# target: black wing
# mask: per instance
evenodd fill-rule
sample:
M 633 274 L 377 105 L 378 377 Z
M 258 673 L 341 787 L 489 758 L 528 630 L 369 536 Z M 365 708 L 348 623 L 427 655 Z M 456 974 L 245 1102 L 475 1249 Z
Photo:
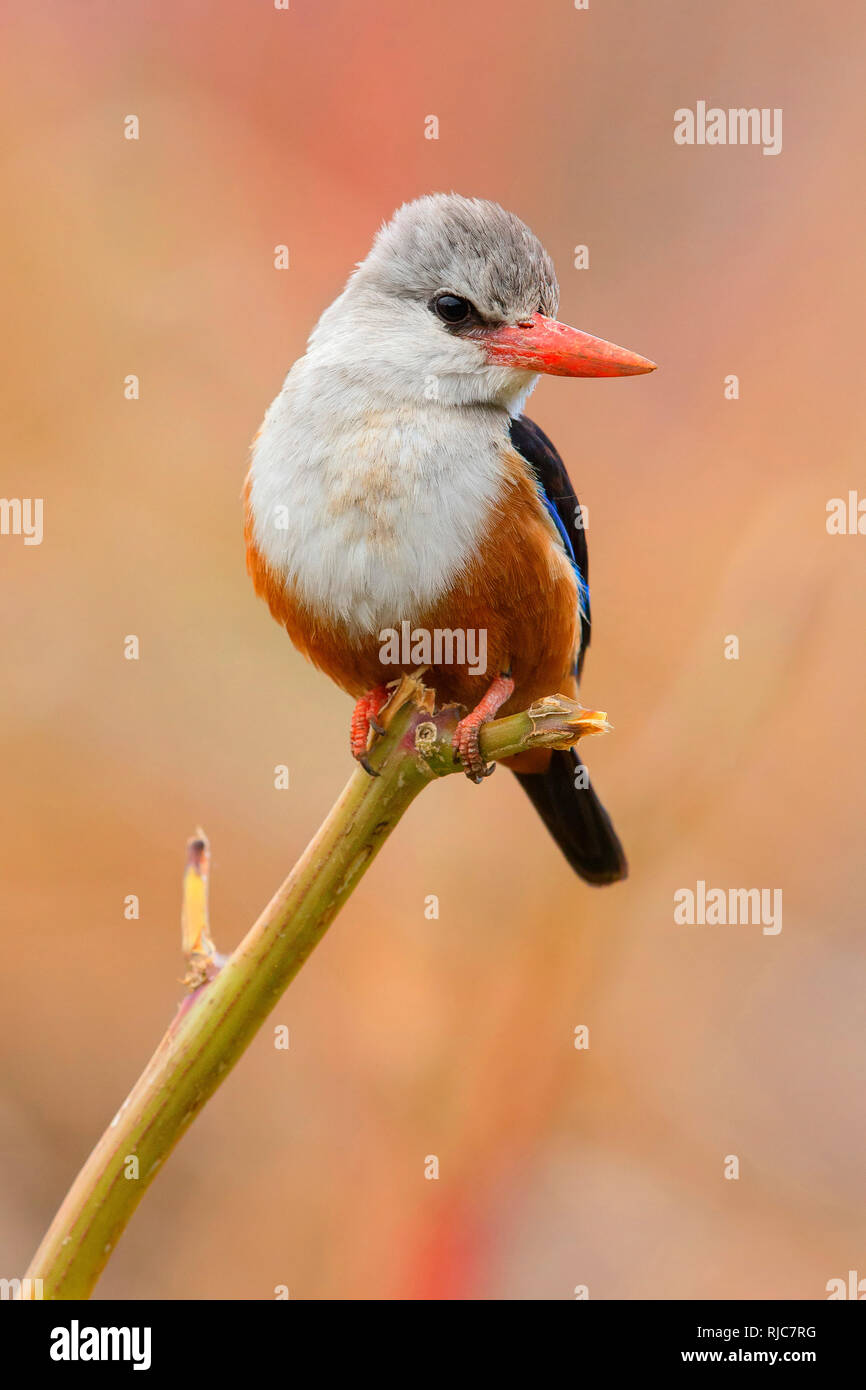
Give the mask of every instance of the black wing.
M 576 670 L 579 678 L 590 638 L 591 620 L 588 574 L 588 552 L 585 529 L 581 522 L 581 511 L 573 486 L 561 458 L 553 444 L 540 428 L 524 415 L 511 421 L 510 436 L 513 445 L 533 470 L 542 498 L 557 529 L 577 575 L 582 620 L 580 649 Z
M 574 748 L 553 751 L 546 773 L 515 774 L 572 867 L 587 881 L 600 885 L 626 878 L 628 869 L 624 852 L 608 815 L 591 784 L 575 775 L 584 768 Z M 575 670 L 579 677 L 590 636 L 590 614 L 587 543 L 577 498 L 560 456 L 547 436 L 525 416 L 511 422 L 510 430 L 511 442 L 533 471 L 541 497 L 576 571 L 582 620 L 582 640 Z

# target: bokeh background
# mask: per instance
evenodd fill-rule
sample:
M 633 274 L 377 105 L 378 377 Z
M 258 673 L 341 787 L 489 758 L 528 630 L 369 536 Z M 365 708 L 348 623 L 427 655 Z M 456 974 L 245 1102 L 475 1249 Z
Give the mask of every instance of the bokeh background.
M 180 997 L 179 893 L 185 839 L 200 822 L 211 836 L 213 931 L 222 950 L 234 947 L 319 823 L 348 776 L 348 699 L 303 662 L 254 596 L 243 567 L 240 494 L 249 440 L 311 326 L 396 204 L 427 191 L 449 189 L 496 199 L 529 221 L 558 263 L 564 319 L 653 357 L 663 370 L 634 381 L 542 381 L 530 411 L 560 446 L 588 512 L 595 630 L 583 691 L 616 725 L 585 752 L 631 856 L 629 883 L 595 892 L 574 879 L 514 782 L 502 773 L 478 791 L 454 777 L 419 800 L 270 1020 L 290 1026 L 291 1050 L 277 1052 L 268 1026 L 199 1119 L 145 1199 L 97 1289 L 102 1298 L 271 1298 L 278 1283 L 300 1299 L 567 1299 L 584 1283 L 593 1298 L 824 1297 L 827 1279 L 866 1269 L 864 1208 L 864 537 L 827 535 L 826 501 L 865 486 L 862 411 L 862 12 L 855 0 L 730 0 L 724 6 L 597 0 L 583 13 L 566 0 L 442 0 L 436 4 L 213 0 L 21 4 L 6 2 L 0 107 L 3 131 L 3 496 L 44 497 L 44 544 L 2 537 L 2 1006 L 0 1274 L 21 1273 L 74 1174 L 156 1045 Z M 783 151 L 675 146 L 672 112 L 696 104 L 784 108 Z M 783 888 L 784 928 L 675 926 L 672 894 L 701 879 L 714 886 Z M 274 764 L 289 764 L 290 790 L 273 790 Z M 123 660 L 123 637 L 139 635 L 141 660 Z M 590 269 L 573 269 L 575 245 L 590 246 Z M 122 138 L 129 113 L 140 116 L 140 141 Z M 278 243 L 290 246 L 291 269 L 273 269 Z M 140 400 L 123 399 L 127 374 L 140 376 Z M 726 374 L 739 375 L 740 400 L 724 399 Z M 122 915 L 129 893 L 140 895 L 140 921 Z M 740 1157 L 740 1180 L 723 1178 L 728 1154 Z M 727 635 L 739 636 L 740 660 L 723 658 Z M 429 1153 L 440 1157 L 439 1181 L 423 1178 Z M 572 1045 L 578 1024 L 590 1028 L 589 1050 Z

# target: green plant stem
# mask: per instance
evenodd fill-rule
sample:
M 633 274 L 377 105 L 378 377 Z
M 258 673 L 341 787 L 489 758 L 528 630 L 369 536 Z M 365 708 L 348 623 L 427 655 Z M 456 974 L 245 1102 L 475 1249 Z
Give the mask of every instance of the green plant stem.
M 432 780 L 460 770 L 449 745 L 457 719 L 453 709 L 432 715 L 426 707 L 424 688 L 410 681 L 383 737 L 371 756 L 379 777 L 356 770 L 329 815 L 261 916 L 220 970 L 185 999 L 148 1065 L 77 1176 L 31 1263 L 26 1278 L 41 1279 L 44 1299 L 88 1298 L 134 1210 L 169 1153 L 242 1054 L 326 930 L 415 796 Z M 604 715 L 590 714 L 559 696 L 526 712 L 488 724 L 482 732 L 482 754 L 491 761 L 539 746 L 567 746 L 583 734 L 604 730 Z

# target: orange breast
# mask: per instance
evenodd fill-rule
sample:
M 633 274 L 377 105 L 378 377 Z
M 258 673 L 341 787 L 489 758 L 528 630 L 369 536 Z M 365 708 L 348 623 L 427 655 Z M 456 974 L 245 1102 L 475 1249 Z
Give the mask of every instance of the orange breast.
M 557 541 L 526 466 L 517 453 L 507 452 L 502 490 L 472 557 L 450 587 L 427 611 L 393 616 L 396 629 L 405 618 L 416 631 L 472 630 L 486 633 L 486 672 L 473 675 L 467 663 L 433 662 L 425 679 L 436 689 L 439 701 L 475 706 L 497 673 L 510 667 L 516 688 L 504 712 L 517 711 L 543 695 L 557 692 L 574 694 L 573 660 L 579 637 L 576 580 L 569 562 Z M 274 618 L 284 626 L 298 649 L 354 698 L 412 668 L 415 663 L 383 663 L 379 631 L 364 635 L 348 631 L 345 625 L 311 610 L 282 575 L 275 574 L 254 543 L 248 479 L 245 488 L 245 532 L 247 565 L 257 593 L 265 599 Z

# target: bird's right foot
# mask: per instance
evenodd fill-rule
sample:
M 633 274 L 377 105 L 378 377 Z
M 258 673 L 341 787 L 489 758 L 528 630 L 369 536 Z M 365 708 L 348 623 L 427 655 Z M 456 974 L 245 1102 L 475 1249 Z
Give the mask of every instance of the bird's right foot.
M 456 757 L 461 762 L 470 781 L 479 784 L 495 771 L 496 762 L 486 765 L 480 751 L 480 732 L 484 724 L 493 718 L 501 707 L 513 694 L 515 686 L 510 669 L 501 673 L 491 684 L 486 694 L 476 707 L 458 723 L 453 739 L 453 746 Z

